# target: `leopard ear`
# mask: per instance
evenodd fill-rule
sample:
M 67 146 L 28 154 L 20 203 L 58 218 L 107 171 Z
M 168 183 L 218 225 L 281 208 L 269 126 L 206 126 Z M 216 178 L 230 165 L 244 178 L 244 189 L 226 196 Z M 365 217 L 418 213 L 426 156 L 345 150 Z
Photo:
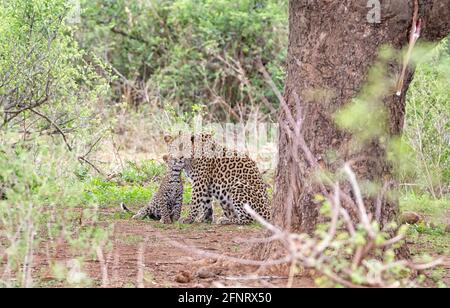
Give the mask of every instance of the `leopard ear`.
M 163 160 L 167 163 L 169 160 L 169 156 L 170 155 L 166 154 L 164 155 L 163 156 Z
M 165 135 L 164 138 L 164 140 L 166 143 L 167 144 L 171 143 L 173 141 L 173 137 L 169 135 Z
M 199 134 L 198 133 L 197 138 L 198 138 L 202 140 L 207 140 L 212 139 L 212 134 L 208 132 L 208 133 L 203 132 Z

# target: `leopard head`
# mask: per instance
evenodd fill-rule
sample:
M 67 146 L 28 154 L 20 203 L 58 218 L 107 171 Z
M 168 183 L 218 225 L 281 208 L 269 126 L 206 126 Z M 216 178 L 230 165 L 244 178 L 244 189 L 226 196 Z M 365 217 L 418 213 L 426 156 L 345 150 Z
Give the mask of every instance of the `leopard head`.
M 212 134 L 207 133 L 195 134 L 181 134 L 181 133 L 176 136 L 165 135 L 164 140 L 168 147 L 170 157 L 178 158 L 183 157 L 186 159 L 198 158 L 207 157 L 213 157 L 218 147 L 217 143 L 214 140 Z
M 185 167 L 185 161 L 184 157 L 174 158 L 167 154 L 163 156 L 163 159 L 167 165 L 169 169 L 170 170 L 174 172 L 181 172 Z

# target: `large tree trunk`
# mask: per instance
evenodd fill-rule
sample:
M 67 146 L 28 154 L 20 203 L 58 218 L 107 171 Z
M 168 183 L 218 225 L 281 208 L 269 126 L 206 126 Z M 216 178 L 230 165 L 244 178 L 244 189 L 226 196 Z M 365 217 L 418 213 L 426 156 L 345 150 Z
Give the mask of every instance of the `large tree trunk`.
M 332 114 L 356 97 L 367 80 L 368 72 L 376 60 L 381 46 L 387 44 L 398 50 L 407 46 L 413 18 L 414 1 L 410 0 L 381 1 L 381 24 L 369 23 L 366 18 L 370 10 L 367 0 L 290 0 L 290 30 L 285 99 L 292 114 L 296 115 L 299 102 L 303 120 L 302 133 L 306 143 L 319 165 L 334 173 L 346 161 L 353 161 L 352 167 L 360 181 L 367 180 L 381 184 L 394 180 L 391 167 L 386 160 L 384 147 L 375 141 L 367 144 L 357 153 L 349 151 L 349 143 L 352 138 L 351 134 L 338 128 Z M 314 201 L 314 195 L 321 192 L 310 175 L 315 171 L 301 150 L 301 156 L 294 159 L 292 149 L 294 142 L 283 128 L 288 125 L 287 112 L 280 111 L 279 163 L 277 171 L 274 200 L 274 223 L 282 227 L 293 231 L 310 232 L 315 228 L 318 216 L 318 206 Z M 421 38 L 432 41 L 436 41 L 446 36 L 450 29 L 450 0 L 420 0 L 420 16 L 424 23 Z M 388 132 L 391 136 L 401 134 L 405 111 L 405 94 L 414 73 L 410 68 L 406 74 L 402 95 L 398 97 L 394 88 L 386 90 L 388 94 L 383 100 L 389 115 Z M 382 205 L 381 224 L 394 219 L 398 212 L 398 201 L 385 199 Z M 388 70 L 393 78 L 402 71 L 401 63 L 390 61 Z M 331 149 L 339 154 L 339 161 L 331 162 L 326 158 Z M 370 198 L 365 200 L 369 209 L 373 210 L 375 200 Z

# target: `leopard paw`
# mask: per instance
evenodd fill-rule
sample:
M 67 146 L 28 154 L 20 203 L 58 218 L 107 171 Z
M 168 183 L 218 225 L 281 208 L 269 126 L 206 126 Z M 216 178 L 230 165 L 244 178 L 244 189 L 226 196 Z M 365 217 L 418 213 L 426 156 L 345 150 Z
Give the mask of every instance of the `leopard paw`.
M 222 217 L 218 219 L 216 223 L 216 224 L 221 225 L 228 225 L 232 224 L 231 220 L 229 218 L 225 217 Z
M 162 218 L 160 221 L 161 223 L 166 224 L 172 224 L 172 220 L 169 218 Z
M 194 219 L 193 219 L 189 217 L 185 218 L 184 218 L 179 221 L 183 224 L 192 224 L 194 223 Z
M 205 216 L 201 217 L 198 221 L 202 223 L 212 223 L 213 221 L 213 217 L 211 216 Z

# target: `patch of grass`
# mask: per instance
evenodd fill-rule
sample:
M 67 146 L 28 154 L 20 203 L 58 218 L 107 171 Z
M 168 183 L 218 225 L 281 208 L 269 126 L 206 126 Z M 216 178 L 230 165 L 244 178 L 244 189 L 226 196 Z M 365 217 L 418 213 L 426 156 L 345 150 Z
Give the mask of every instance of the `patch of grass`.
M 408 193 L 404 194 L 400 197 L 400 205 L 401 211 L 412 211 L 417 213 L 425 217 L 428 222 L 436 224 L 447 224 L 450 217 L 450 198 L 435 199 L 425 194 L 416 194 L 413 192 Z
M 441 254 L 450 254 L 450 234 L 445 232 L 445 228 L 442 226 L 431 226 L 425 223 L 419 223 L 419 224 L 411 226 L 408 232 L 408 240 L 412 242 L 411 249 L 412 254 L 421 254 L 426 253 L 432 255 Z
M 192 186 L 190 182 L 185 178 L 184 179 L 183 199 L 183 204 L 191 204 L 192 196 Z
M 157 181 L 166 171 L 166 164 L 161 164 L 153 160 L 146 160 L 138 163 L 136 162 L 128 161 L 125 166 L 121 174 L 121 179 L 125 182 L 131 184 L 138 184 L 143 185 L 146 183 Z
M 448 269 L 440 268 L 436 268 L 427 275 L 428 278 L 435 283 L 438 288 L 448 288 L 448 287 L 444 281 L 449 278 L 448 275 L 449 277 Z
M 178 221 L 173 224 L 164 224 L 157 221 L 153 221 L 155 222 L 152 226 L 158 229 L 165 230 L 189 230 L 204 231 L 209 230 L 215 225 L 207 223 L 202 223 L 184 224 Z
M 173 225 L 174 228 L 178 230 L 185 230 L 189 229 L 190 225 L 186 224 L 184 224 L 178 221 L 179 222 L 175 222 Z
M 239 253 L 241 250 L 241 246 L 239 245 L 234 245 L 231 247 L 231 251 L 234 253 Z
M 112 218 L 114 220 L 128 220 L 132 219 L 133 215 L 133 213 L 126 212 L 120 211 L 119 212 L 119 208 L 118 207 L 118 211 L 113 213 Z
M 421 222 L 417 224 L 412 226 L 413 227 L 409 230 L 413 230 L 410 232 L 417 233 L 422 235 L 439 236 L 445 236 L 446 234 L 445 227 L 441 225 L 435 226 L 437 225 L 428 224 L 424 222 Z
M 128 205 L 141 205 L 149 202 L 153 195 L 157 190 L 159 186 L 157 182 L 151 182 L 146 186 L 135 185 L 125 186 L 121 186 L 117 183 L 111 182 L 98 178 L 92 178 L 88 184 L 87 182 L 87 188 L 85 194 L 85 199 L 95 202 L 101 206 L 108 206 L 112 205 L 117 206 L 122 202 Z
M 126 244 L 130 245 L 134 245 L 142 242 L 143 240 L 144 242 L 144 237 L 140 235 L 134 235 L 130 234 L 128 235 L 123 235 L 120 237 L 120 241 Z
M 136 289 L 136 285 L 134 283 L 128 282 L 123 286 L 123 288 L 132 289 Z
M 411 243 L 410 247 L 413 255 L 426 253 L 430 255 L 443 254 L 450 254 L 450 234 L 446 232 L 446 227 L 450 218 L 450 200 L 445 198 L 441 199 L 434 199 L 428 195 L 422 194 L 418 195 L 413 192 L 409 192 L 400 197 L 400 207 L 402 212 L 411 211 L 420 214 L 425 220 L 409 227 L 408 239 Z
M 446 199 L 434 199 L 424 194 L 418 195 L 412 192 L 404 195 L 400 198 L 400 203 L 401 211 L 411 211 L 420 214 L 425 220 L 421 222 L 410 226 L 407 235 L 410 250 L 413 256 L 426 255 L 432 256 L 441 255 L 450 255 L 450 233 L 446 233 L 446 226 L 449 220 L 450 214 L 449 208 L 450 204 L 450 200 Z M 426 272 L 421 279 L 432 286 L 446 287 L 446 281 L 450 280 L 450 275 L 447 269 L 439 268 L 439 267 Z
M 432 228 L 427 228 L 424 231 L 423 227 L 413 226 L 408 233 L 409 247 L 413 256 L 423 256 L 450 255 L 450 235 L 441 235 L 441 231 L 437 231 Z M 442 287 L 447 288 L 450 280 L 450 274 L 448 269 L 442 267 L 438 267 L 433 269 L 425 271 L 422 275 L 419 276 L 419 280 L 423 281 L 427 285 L 434 287 Z M 422 257 L 419 261 L 420 262 L 424 261 Z
M 35 287 L 40 288 L 54 288 L 61 287 L 61 282 L 55 279 L 48 279 L 40 278 L 36 283 Z
M 149 271 L 145 271 L 144 275 L 144 279 L 145 285 L 157 285 L 157 283 L 153 274 Z
M 264 230 L 264 227 L 260 224 L 256 222 L 253 223 L 248 226 L 249 229 L 258 230 Z

